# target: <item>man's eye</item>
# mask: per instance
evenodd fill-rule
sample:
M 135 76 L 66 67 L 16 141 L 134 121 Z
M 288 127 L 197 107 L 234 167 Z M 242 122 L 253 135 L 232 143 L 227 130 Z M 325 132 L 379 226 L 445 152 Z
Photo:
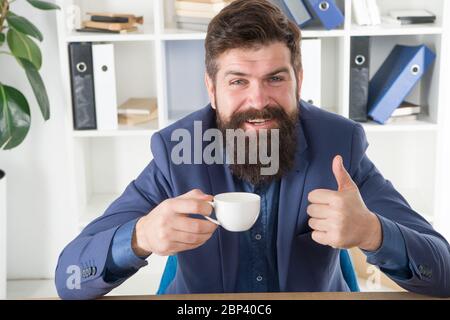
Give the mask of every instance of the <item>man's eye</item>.
M 283 80 L 283 78 L 278 76 L 274 76 L 270 78 L 270 81 L 273 82 L 279 82 Z
M 238 86 L 240 85 L 243 85 L 244 83 L 244 81 L 242 80 L 235 80 L 233 81 L 229 84 Z

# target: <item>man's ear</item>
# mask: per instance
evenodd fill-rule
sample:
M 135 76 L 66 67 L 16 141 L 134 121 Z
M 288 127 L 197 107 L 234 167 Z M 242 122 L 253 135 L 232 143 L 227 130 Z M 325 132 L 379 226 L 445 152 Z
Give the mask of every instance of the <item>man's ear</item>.
M 298 83 L 297 84 L 297 93 L 300 100 L 301 97 L 301 91 L 303 80 L 303 69 L 301 69 L 297 74 Z
M 212 108 L 215 109 L 216 109 L 215 92 L 215 86 L 213 81 L 205 71 L 205 83 L 209 97 L 211 104 Z

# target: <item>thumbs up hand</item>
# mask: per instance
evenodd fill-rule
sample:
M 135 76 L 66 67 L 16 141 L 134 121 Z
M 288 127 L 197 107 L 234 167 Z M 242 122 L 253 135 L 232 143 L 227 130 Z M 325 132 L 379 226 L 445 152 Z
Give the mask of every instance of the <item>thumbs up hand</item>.
M 361 196 L 357 186 L 343 165 L 343 161 L 341 156 L 336 156 L 333 161 L 332 166 L 332 170 L 338 185 L 338 191 L 331 190 L 319 189 L 309 192 L 308 199 L 310 203 L 306 211 L 310 217 L 308 224 L 313 230 L 312 235 L 312 239 L 316 242 L 323 245 L 328 245 L 334 248 L 349 248 L 358 247 L 367 251 L 375 251 L 381 246 L 382 240 L 382 233 L 381 224 L 377 216 L 367 208 Z

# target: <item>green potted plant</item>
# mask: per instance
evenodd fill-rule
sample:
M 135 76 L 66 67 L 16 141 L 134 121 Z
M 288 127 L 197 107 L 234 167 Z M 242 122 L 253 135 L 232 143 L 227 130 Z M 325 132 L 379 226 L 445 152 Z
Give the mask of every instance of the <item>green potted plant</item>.
M 28 79 L 44 119 L 48 120 L 50 116 L 50 110 L 49 101 L 44 83 L 39 73 L 42 63 L 42 56 L 39 47 L 35 41 L 43 42 L 43 36 L 37 27 L 26 18 L 11 11 L 11 5 L 15 0 L 0 0 L 0 55 L 10 55 L 24 71 Z M 17 89 L 4 83 L 0 81 L 0 150 L 10 150 L 21 144 L 29 132 L 31 117 L 29 104 L 25 96 Z M 5 173 L 0 169 L 0 300 L 6 293 L 6 195 L 6 180 Z M 56 4 L 37 0 L 25 0 L 32 6 L 41 10 L 49 10 L 60 9 Z
M 36 40 L 40 42 L 43 41 L 43 36 L 37 27 L 26 18 L 18 15 L 11 11 L 11 4 L 16 0 L 0 0 L 0 54 L 10 56 L 16 60 L 18 65 L 24 70 L 31 86 L 44 119 L 47 120 L 50 118 L 50 112 L 49 101 L 44 83 L 39 73 L 42 63 L 42 55 Z M 29 103 L 24 95 L 17 89 L 0 82 L 0 149 L 8 150 L 16 147 L 22 143 L 29 131 L 31 119 Z M 60 9 L 57 5 L 52 3 L 36 0 L 26 0 L 29 4 L 38 9 L 43 10 L 49 10 Z M 7 46 L 9 50 L 5 50 Z

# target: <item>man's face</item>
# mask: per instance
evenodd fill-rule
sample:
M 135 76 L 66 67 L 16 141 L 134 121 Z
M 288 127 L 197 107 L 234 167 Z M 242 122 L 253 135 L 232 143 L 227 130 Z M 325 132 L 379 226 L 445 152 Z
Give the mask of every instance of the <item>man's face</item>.
M 258 163 L 231 164 L 230 168 L 234 175 L 255 185 L 272 181 L 280 178 L 292 168 L 297 145 L 296 128 L 298 120 L 298 107 L 302 78 L 301 72 L 296 75 L 292 66 L 290 52 L 284 43 L 275 43 L 255 49 L 233 49 L 226 52 L 217 58 L 218 71 L 215 83 L 206 75 L 206 82 L 212 106 L 217 112 L 217 126 L 223 132 L 230 130 L 242 129 L 249 133 L 261 133 L 260 129 L 266 129 L 270 132 L 267 139 L 258 134 L 258 147 L 261 143 L 266 145 L 272 157 L 279 160 L 276 173 L 269 175 L 261 175 L 261 169 L 268 165 L 259 159 Z M 252 144 L 248 142 L 245 146 L 246 155 L 245 159 L 249 159 Z M 233 145 L 235 140 L 225 142 Z M 235 148 L 234 156 L 239 156 Z
M 287 46 L 279 41 L 256 49 L 232 49 L 219 56 L 216 60 L 218 67 L 215 85 L 213 80 L 206 76 L 206 82 L 209 95 L 213 108 L 217 110 L 219 118 L 224 122 L 229 122 L 236 114 L 249 114 L 251 119 L 246 119 L 240 127 L 245 130 L 269 129 L 278 128 L 279 124 L 277 119 L 269 119 L 271 114 L 265 114 L 264 119 L 252 118 L 252 115 L 257 116 L 264 115 L 263 111 L 266 107 L 281 108 L 288 115 L 296 112 L 301 89 L 302 77 L 301 71 L 296 75 L 291 62 L 291 55 Z

